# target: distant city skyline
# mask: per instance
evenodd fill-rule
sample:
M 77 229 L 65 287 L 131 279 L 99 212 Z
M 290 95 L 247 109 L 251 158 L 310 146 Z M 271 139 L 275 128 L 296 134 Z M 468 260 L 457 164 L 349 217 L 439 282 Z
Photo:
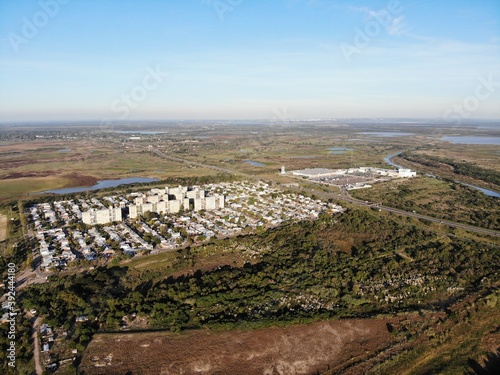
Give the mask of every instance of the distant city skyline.
M 44 0 L 0 1 L 0 121 L 102 121 L 237 119 L 267 119 L 278 122 L 304 118 L 435 118 L 457 123 L 471 119 L 500 119 L 500 2 L 495 0 L 471 1 L 412 1 L 246 0 L 120 1 Z

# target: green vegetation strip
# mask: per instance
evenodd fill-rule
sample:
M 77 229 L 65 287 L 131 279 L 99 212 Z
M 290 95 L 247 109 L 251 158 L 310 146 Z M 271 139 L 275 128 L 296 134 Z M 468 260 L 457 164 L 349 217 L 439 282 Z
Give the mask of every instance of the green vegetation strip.
M 453 182 L 423 177 L 402 181 L 396 181 L 376 184 L 372 188 L 350 191 L 351 195 L 359 199 L 382 203 L 383 205 L 434 217 L 485 228 L 498 230 L 500 226 L 500 199 L 488 196 L 478 191 L 460 185 Z
M 454 160 L 445 158 L 441 158 L 424 154 L 410 153 L 406 152 L 399 156 L 409 161 L 417 163 L 434 168 L 439 168 L 444 165 L 452 167 L 454 173 L 467 176 L 500 186 L 500 172 L 489 169 L 485 169 L 466 162 L 458 162 Z

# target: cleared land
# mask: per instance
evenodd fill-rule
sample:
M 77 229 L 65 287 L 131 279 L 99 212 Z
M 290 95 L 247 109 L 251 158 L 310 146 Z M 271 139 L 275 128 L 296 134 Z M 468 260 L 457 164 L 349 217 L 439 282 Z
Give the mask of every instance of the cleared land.
M 84 356 L 80 370 L 88 374 L 195 374 L 307 374 L 341 369 L 352 363 L 367 359 L 397 340 L 387 329 L 388 319 L 321 322 L 284 328 L 272 328 L 249 331 L 213 332 L 203 331 L 189 332 L 179 335 L 168 333 L 103 334 L 96 336 L 89 346 Z
M 0 242 L 5 240 L 7 237 L 7 231 L 8 227 L 7 220 L 7 216 L 2 214 L 0 214 Z
M 498 349 L 500 344 L 499 325 L 499 313 L 500 295 L 496 292 L 469 296 L 453 305 L 445 312 L 422 310 L 418 313 L 403 314 L 390 317 L 328 321 L 296 325 L 284 328 L 275 327 L 255 330 L 209 331 L 189 331 L 179 334 L 165 332 L 97 334 L 85 352 L 79 370 L 83 374 L 197 374 L 284 374 L 334 374 L 355 375 L 364 373 L 381 374 L 421 374 L 438 373 L 442 374 L 483 373 L 497 373 L 500 368 Z

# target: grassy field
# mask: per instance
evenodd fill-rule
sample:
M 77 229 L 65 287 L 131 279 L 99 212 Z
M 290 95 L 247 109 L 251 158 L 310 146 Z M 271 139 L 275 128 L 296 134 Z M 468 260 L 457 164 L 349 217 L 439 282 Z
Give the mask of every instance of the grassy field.
M 428 137 L 424 128 L 407 129 L 415 134 L 410 137 L 379 137 L 362 133 L 371 130 L 395 131 L 394 126 L 373 129 L 369 126 L 355 128 L 339 124 L 326 126 L 309 125 L 295 128 L 265 126 L 250 128 L 243 127 L 209 128 L 199 128 L 184 126 L 176 130 L 168 129 L 170 135 L 147 137 L 131 142 L 128 135 L 113 134 L 112 138 L 102 138 L 102 134 L 95 138 L 65 141 L 41 139 L 31 142 L 4 144 L 0 147 L 0 188 L 9 192 L 2 195 L 10 197 L 35 190 L 18 186 L 14 189 L 10 184 L 1 185 L 6 179 L 51 177 L 43 180 L 33 180 L 34 184 L 49 188 L 80 185 L 78 179 L 64 180 L 71 175 L 97 179 L 110 179 L 135 176 L 144 177 L 189 176 L 207 174 L 213 174 L 211 170 L 191 168 L 186 164 L 159 158 L 146 151 L 149 144 L 172 156 L 225 168 L 262 177 L 275 177 L 282 165 L 288 170 L 317 167 L 332 168 L 342 168 L 356 166 L 387 167 L 383 157 L 401 150 L 415 150 L 437 156 L 446 156 L 466 161 L 485 168 L 498 169 L 500 155 L 494 146 L 470 145 L 456 145 L 441 141 L 439 136 Z M 256 167 L 248 164 L 248 160 L 264 164 Z M 330 148 L 347 148 L 342 152 L 332 152 Z
M 499 161 L 500 153 L 498 146 L 492 145 L 469 145 L 444 143 L 438 147 L 426 147 L 415 151 L 416 153 L 429 155 L 437 157 L 450 159 L 461 162 L 465 162 L 473 164 L 486 169 L 490 169 L 500 171 L 500 165 Z
M 0 201 L 15 199 L 30 193 L 67 187 L 84 186 L 91 186 L 98 180 L 131 177 L 152 177 L 160 179 L 173 176 L 178 177 L 186 177 L 206 175 L 213 175 L 217 173 L 210 169 L 191 166 L 187 164 L 162 159 L 142 149 L 112 144 L 98 144 L 85 141 L 65 144 L 58 142 L 47 142 L 31 144 L 26 143 L 4 146 L 0 150 Z
M 398 180 L 375 184 L 372 188 L 356 190 L 350 192 L 354 197 L 372 202 L 381 203 L 385 205 L 436 217 L 497 230 L 500 226 L 500 202 L 497 198 L 489 197 L 478 191 L 454 183 L 427 177 L 419 177 L 410 179 Z
M 170 161 L 166 161 L 148 152 L 141 150 L 128 150 L 124 149 L 112 150 L 103 149 L 102 152 L 90 152 L 73 156 L 68 153 L 63 157 L 44 159 L 43 155 L 39 155 L 35 153 L 31 154 L 32 162 L 26 161 L 25 165 L 16 165 L 3 170 L 3 177 L 16 176 L 43 174 L 49 174 L 70 173 L 74 172 L 92 176 L 99 179 L 127 177 L 135 175 L 147 174 L 142 177 L 157 177 L 161 176 L 166 172 L 184 172 L 190 168 L 186 164 Z M 3 165 L 14 164 L 12 158 Z
M 216 242 L 208 245 L 191 247 L 188 249 L 182 249 L 174 251 L 167 251 L 152 255 L 139 257 L 135 257 L 129 260 L 124 260 L 120 262 L 120 266 L 125 266 L 129 269 L 128 273 L 133 274 L 158 274 L 158 281 L 170 276 L 176 276 L 192 274 L 198 270 L 205 271 L 212 270 L 220 266 L 229 265 L 236 267 L 242 267 L 246 262 L 251 263 L 256 262 L 252 258 L 249 251 L 242 246 L 234 243 L 229 243 L 216 240 Z M 108 266 L 112 268 L 115 264 L 112 261 Z
M 28 177 L 5 180 L 0 180 L 0 201 L 3 201 L 17 198 L 25 194 L 30 193 L 70 186 L 72 185 L 70 178 L 59 176 L 49 176 L 47 177 Z
M 428 159 L 430 157 L 435 157 L 428 154 L 418 153 L 411 153 L 407 158 L 399 157 L 392 158 L 394 162 L 422 173 L 430 174 L 444 178 L 474 185 L 495 191 L 499 191 L 500 189 L 499 185 L 492 182 L 489 182 L 479 178 L 470 176 L 463 173 L 457 173 L 453 166 L 446 163 Z M 480 167 L 476 164 L 465 161 L 458 161 L 461 165 L 465 165 L 482 168 L 482 173 L 487 172 L 489 178 L 494 175 L 496 176 L 499 172 L 494 169 L 487 169 L 483 167 Z M 415 160 L 408 160 L 413 158 L 416 156 L 422 158 L 422 162 L 418 162 Z M 445 158 L 449 160 L 454 160 L 449 158 Z
M 311 136 L 307 137 L 307 141 L 301 140 L 288 136 L 277 135 L 272 137 L 248 141 L 249 145 L 245 144 L 241 140 L 233 139 L 229 143 L 217 144 L 218 152 L 212 152 L 207 140 L 207 147 L 198 147 L 196 159 L 201 159 L 210 164 L 220 165 L 246 173 L 260 175 L 272 173 L 277 173 L 282 165 L 288 170 L 317 167 L 334 168 L 340 168 L 351 166 L 367 165 L 380 167 L 385 166 L 383 160 L 386 154 L 400 150 L 393 145 L 378 144 L 363 142 L 350 142 L 346 145 L 347 140 L 326 140 L 319 137 Z M 347 147 L 351 149 L 339 154 L 332 154 L 329 149 L 333 147 Z M 262 166 L 249 165 L 248 160 L 263 164 Z M 185 157 L 195 159 L 195 157 L 188 155 L 192 152 L 186 151 Z

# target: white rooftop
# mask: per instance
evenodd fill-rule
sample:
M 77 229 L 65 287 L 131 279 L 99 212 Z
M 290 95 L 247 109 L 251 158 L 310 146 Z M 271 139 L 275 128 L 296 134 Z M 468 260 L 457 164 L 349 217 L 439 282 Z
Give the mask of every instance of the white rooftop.
M 328 174 L 335 173 L 335 171 L 331 169 L 319 168 L 313 168 L 309 169 L 306 169 L 293 171 L 292 173 L 296 174 L 309 175 L 311 176 Z

